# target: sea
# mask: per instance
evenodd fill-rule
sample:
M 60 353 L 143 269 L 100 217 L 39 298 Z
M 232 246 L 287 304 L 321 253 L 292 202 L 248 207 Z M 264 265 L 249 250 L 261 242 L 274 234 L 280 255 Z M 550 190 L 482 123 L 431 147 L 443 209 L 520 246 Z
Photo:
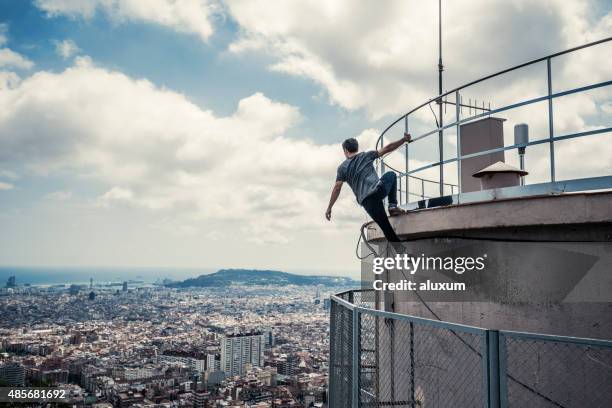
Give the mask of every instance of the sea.
M 27 284 L 34 285 L 79 284 L 89 284 L 91 277 L 95 284 L 104 284 L 121 282 L 158 283 L 165 279 L 174 280 L 181 280 L 215 272 L 218 269 L 196 268 L 175 268 L 123 267 L 34 267 L 12 266 L 0 266 L 0 287 L 4 286 L 10 276 L 15 276 L 17 285 L 23 285 Z

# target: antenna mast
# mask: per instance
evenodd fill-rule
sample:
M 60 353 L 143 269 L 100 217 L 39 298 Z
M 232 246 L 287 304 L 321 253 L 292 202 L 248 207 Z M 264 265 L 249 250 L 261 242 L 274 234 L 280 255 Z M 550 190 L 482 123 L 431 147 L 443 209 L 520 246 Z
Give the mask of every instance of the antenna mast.
M 443 73 L 442 50 L 442 25 L 441 4 L 441 0 L 439 0 L 439 44 L 439 59 L 438 63 L 439 95 L 443 94 Z M 439 149 L 440 169 L 439 188 L 440 196 L 444 196 L 444 187 L 443 166 L 442 164 L 444 156 L 443 155 L 443 130 L 441 129 L 439 131 Z M 443 102 L 441 97 L 437 102 L 439 106 L 439 124 L 440 128 L 444 127 L 443 126 Z M 460 103 L 457 100 L 456 103 Z

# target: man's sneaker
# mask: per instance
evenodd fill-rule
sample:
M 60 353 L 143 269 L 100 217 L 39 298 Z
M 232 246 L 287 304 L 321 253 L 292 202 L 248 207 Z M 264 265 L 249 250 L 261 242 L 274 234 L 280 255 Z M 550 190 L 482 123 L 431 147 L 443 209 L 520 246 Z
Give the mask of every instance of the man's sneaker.
M 389 211 L 389 215 L 392 216 L 398 215 L 405 214 L 405 211 L 398 207 L 391 207 L 387 210 Z

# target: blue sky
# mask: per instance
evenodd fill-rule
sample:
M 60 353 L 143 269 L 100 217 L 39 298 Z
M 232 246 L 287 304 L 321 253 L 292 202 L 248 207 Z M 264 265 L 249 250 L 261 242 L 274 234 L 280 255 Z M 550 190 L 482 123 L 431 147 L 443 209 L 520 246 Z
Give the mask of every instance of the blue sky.
M 436 2 L 396 0 L 384 4 L 346 0 L 283 2 L 228 0 L 90 0 L 4 0 L 0 5 L 0 218 L 0 265 L 92 266 L 261 267 L 296 271 L 358 274 L 358 263 L 353 255 L 359 226 L 366 218 L 346 187 L 329 224 L 323 217 L 336 168 L 343 156 L 337 144 L 347 137 L 358 137 L 363 148 L 372 148 L 378 135 L 394 118 L 437 93 Z M 608 36 L 612 33 L 612 12 L 608 1 L 463 0 L 444 3 L 445 89 L 536 57 Z M 612 109 L 609 94 L 600 92 L 558 105 L 560 132 L 577 127 L 603 126 Z M 539 67 L 521 76 L 503 79 L 488 88 L 467 91 L 465 96 L 501 104 L 540 90 L 544 71 Z M 579 78 L 610 80 L 610 66 L 599 59 L 608 49 L 554 65 L 560 85 Z M 528 120 L 535 133 L 547 127 L 544 119 L 529 112 L 520 112 L 504 126 Z M 584 162 L 582 172 L 597 174 L 612 161 L 609 157 Z M 433 126 L 431 111 L 417 113 L 411 125 L 415 131 Z M 534 181 L 547 171 L 535 150 L 528 159 Z M 602 155 L 596 144 L 584 144 L 581 155 Z M 454 147 L 450 134 L 444 149 L 451 153 Z M 426 149 L 415 165 L 433 156 Z
M 266 68 L 273 60 L 269 56 L 253 54 L 237 56 L 227 52 L 228 45 L 237 38 L 238 27 L 231 18 L 220 17 L 215 20 L 215 32 L 205 44 L 196 36 L 177 32 L 171 29 L 145 23 L 120 24 L 109 21 L 109 17 L 100 12 L 86 22 L 63 16 L 50 18 L 30 1 L 8 0 L 2 3 L 3 22 L 8 23 L 11 47 L 35 62 L 38 69 L 60 71 L 71 65 L 71 60 L 62 58 L 55 51 L 54 41 L 73 39 L 82 51 L 102 66 L 121 71 L 135 78 L 146 78 L 161 87 L 166 87 L 188 95 L 191 100 L 208 108 L 221 115 L 231 114 L 240 99 L 256 92 L 262 92 L 270 97 L 299 107 L 303 117 L 302 123 L 291 131 L 291 137 L 307 136 L 321 142 L 341 141 L 373 124 L 382 126 L 387 120 L 369 120 L 362 110 L 350 111 L 330 104 L 320 88 L 309 79 L 292 77 L 286 74 L 271 72 Z

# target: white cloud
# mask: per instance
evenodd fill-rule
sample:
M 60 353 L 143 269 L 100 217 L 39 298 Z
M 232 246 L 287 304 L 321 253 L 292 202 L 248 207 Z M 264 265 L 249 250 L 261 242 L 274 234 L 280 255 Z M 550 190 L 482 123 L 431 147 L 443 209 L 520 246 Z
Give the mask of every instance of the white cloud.
M 0 71 L 0 89 L 11 88 L 17 86 L 20 81 L 20 77 L 15 72 L 7 71 Z
M 68 39 L 61 41 L 56 41 L 55 43 L 56 49 L 56 53 L 65 59 L 69 58 L 80 51 L 80 49 L 72 39 Z
M 87 58 L 76 58 L 75 65 L 61 73 L 39 72 L 23 80 L 14 88 L 0 90 L 0 164 L 11 166 L 23 165 L 37 174 L 71 173 L 78 177 L 94 180 L 108 189 L 97 200 L 104 206 L 125 206 L 171 213 L 185 218 L 183 231 L 192 231 L 188 224 L 209 220 L 237 222 L 246 234 L 259 230 L 265 234 L 259 241 L 283 243 L 291 239 L 292 231 L 307 231 L 330 227 L 322 216 L 336 169 L 343 157 L 338 145 L 319 145 L 307 140 L 288 139 L 283 134 L 301 119 L 298 109 L 256 93 L 241 100 L 232 115 L 220 117 L 190 102 L 184 95 L 157 87 L 150 82 L 98 67 Z M 353 197 L 346 191 L 336 210 L 340 227 L 358 216 Z M 369 130 L 360 137 L 371 145 L 377 132 Z
M 0 181 L 0 191 L 5 190 L 9 190 L 14 188 L 14 186 L 13 185 L 9 183 L 3 182 Z
M 18 53 L 11 50 L 7 48 L 2 48 L 0 51 L 0 67 L 12 67 L 16 68 L 29 69 L 33 67 L 34 63 L 27 58 Z
M 330 102 L 350 110 L 364 108 L 373 118 L 402 113 L 437 94 L 437 2 L 399 0 L 386 2 L 383 8 L 378 2 L 356 3 L 350 0 L 298 2 L 282 2 L 270 8 L 264 0 L 228 0 L 228 13 L 239 23 L 241 36 L 230 46 L 230 51 L 241 54 L 251 51 L 266 52 L 277 60 L 269 69 L 311 79 L 328 92 Z M 548 0 L 535 3 L 527 0 L 467 0 L 443 2 L 445 85 L 447 89 L 526 60 L 609 35 L 612 31 L 612 12 L 598 20 L 592 14 L 591 2 L 579 0 Z M 609 64 L 605 63 L 601 70 L 609 70 Z
M 273 58 L 269 70 L 312 80 L 326 92 L 331 103 L 349 110 L 363 109 L 372 119 L 401 114 L 437 95 L 437 3 L 414 0 L 387 1 L 382 8 L 378 2 L 358 3 L 348 0 L 283 3 L 267 8 L 264 0 L 228 0 L 227 11 L 240 27 L 240 36 L 228 47 L 231 52 L 248 56 L 250 52 L 266 53 Z M 597 1 L 568 0 L 546 0 L 536 3 L 526 0 L 461 0 L 443 2 L 443 33 L 445 90 L 528 60 L 578 45 L 608 37 L 612 34 L 612 11 L 604 8 L 604 15 L 595 15 Z M 491 102 L 493 108 L 546 94 L 546 64 L 541 64 L 494 79 L 461 91 L 465 101 Z M 609 87 L 602 90 L 558 99 L 554 101 L 555 133 L 559 135 L 610 125 L 605 115 L 612 93 Z M 554 91 L 610 80 L 611 60 L 601 57 L 612 52 L 612 44 L 606 44 L 553 60 Z M 514 123 L 527 122 L 534 138 L 548 137 L 546 102 L 499 114 L 506 119 L 506 143 L 511 142 Z M 573 167 L 572 176 L 607 174 L 611 153 L 595 147 L 597 143 L 580 141 L 583 152 L 591 158 L 588 165 L 580 160 Z M 432 113 L 427 106 L 411 116 L 410 128 L 413 135 L 419 135 L 435 127 Z M 414 146 L 411 168 L 434 161 L 435 140 L 431 138 Z M 547 153 L 530 159 L 530 180 L 546 181 L 549 173 Z M 558 143 L 555 148 L 559 156 L 571 161 L 572 143 Z M 403 170 L 403 154 L 395 153 L 387 160 Z M 390 133 L 389 138 L 399 137 L 404 123 L 399 123 Z M 419 176 L 437 179 L 437 169 L 422 172 Z M 456 180 L 456 170 L 449 166 L 445 173 Z M 444 121 L 454 120 L 454 110 L 450 108 Z M 445 157 L 454 157 L 453 146 L 449 146 Z M 507 152 L 510 161 L 516 154 Z
M 64 15 L 73 18 L 91 19 L 99 11 L 105 12 L 110 18 L 119 23 L 126 21 L 137 21 L 155 24 L 170 28 L 179 32 L 195 34 L 205 41 L 213 34 L 212 16 L 216 11 L 216 4 L 209 0 L 149 0 L 145 1 L 137 0 L 91 0 L 87 1 L 75 0 L 36 0 L 36 5 L 50 16 Z
M 32 68 L 35 65 L 28 58 L 8 48 L 0 48 L 0 68 L 9 67 L 13 68 L 28 69 Z M 11 86 L 18 80 L 18 76 L 12 72 L 0 71 L 0 88 Z M 0 47 L 6 44 L 8 40 L 7 38 L 8 26 L 6 23 L 0 23 Z

